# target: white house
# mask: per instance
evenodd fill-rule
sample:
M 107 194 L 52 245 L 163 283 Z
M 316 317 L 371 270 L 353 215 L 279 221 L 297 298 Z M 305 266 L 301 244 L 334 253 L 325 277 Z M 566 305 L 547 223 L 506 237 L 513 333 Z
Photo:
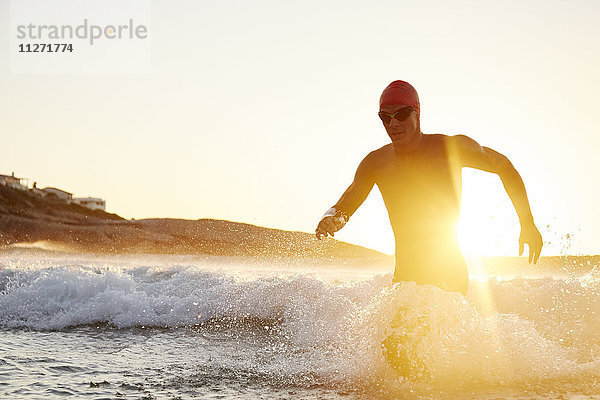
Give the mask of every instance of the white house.
M 28 178 L 19 178 L 14 176 L 14 171 L 11 176 L 5 175 L 0 175 L 0 185 L 8 186 L 9 187 L 20 190 L 28 190 Z
M 104 211 L 105 209 L 106 203 L 104 199 L 98 198 L 86 197 L 88 198 L 73 198 L 71 202 L 90 209 L 95 210 L 99 209 Z
M 55 197 L 59 199 L 64 200 L 68 202 L 72 199 L 72 193 L 70 193 L 60 189 L 52 187 L 47 187 L 43 189 L 42 190 L 47 198 Z

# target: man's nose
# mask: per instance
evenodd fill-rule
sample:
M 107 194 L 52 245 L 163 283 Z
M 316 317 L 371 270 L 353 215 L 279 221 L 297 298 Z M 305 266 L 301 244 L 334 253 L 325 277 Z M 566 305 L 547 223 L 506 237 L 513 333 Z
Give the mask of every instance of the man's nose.
M 401 121 L 397 120 L 396 118 L 392 118 L 390 121 L 389 126 L 393 128 L 396 127 L 397 127 L 402 124 Z

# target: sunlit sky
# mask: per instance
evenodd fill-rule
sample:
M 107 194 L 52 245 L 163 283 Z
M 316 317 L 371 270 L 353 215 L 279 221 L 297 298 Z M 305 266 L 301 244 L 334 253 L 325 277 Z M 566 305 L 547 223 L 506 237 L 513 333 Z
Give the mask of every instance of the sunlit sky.
M 152 56 L 151 72 L 136 74 L 11 74 L 8 64 L 9 0 L 0 0 L 0 49 L 4 55 L 0 68 L 1 174 L 14 173 L 41 187 L 54 186 L 78 195 L 106 198 L 107 210 L 128 218 L 168 217 L 193 219 L 213 218 L 244 222 L 275 228 L 313 232 L 321 215 L 335 202 L 351 182 L 358 163 L 367 153 L 389 142 L 377 115 L 379 94 L 387 84 L 397 78 L 410 81 L 421 98 L 421 126 L 424 133 L 464 134 L 508 156 L 524 179 L 537 225 L 548 243 L 541 255 L 600 253 L 600 190 L 597 185 L 600 114 L 600 23 L 600 1 L 364 1 L 153 1 L 150 33 Z M 518 219 L 497 175 L 464 169 L 461 238 L 465 251 L 486 255 L 517 255 Z M 393 254 L 393 235 L 377 188 L 336 238 Z

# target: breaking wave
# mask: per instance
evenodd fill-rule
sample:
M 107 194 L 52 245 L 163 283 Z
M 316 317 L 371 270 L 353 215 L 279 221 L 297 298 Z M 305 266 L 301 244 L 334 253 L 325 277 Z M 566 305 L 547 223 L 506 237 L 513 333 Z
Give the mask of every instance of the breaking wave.
M 247 335 L 255 335 L 254 330 L 272 330 L 270 346 L 283 346 L 287 349 L 272 366 L 274 374 L 292 359 L 301 359 L 307 371 L 341 380 L 357 380 L 381 390 L 389 382 L 395 382 L 394 390 L 399 390 L 398 379 L 411 381 L 426 380 L 440 385 L 511 384 L 544 380 L 585 379 L 595 382 L 600 378 L 600 319 L 599 280 L 591 274 L 575 279 L 529 278 L 473 280 L 467 297 L 431 286 L 419 286 L 406 281 L 390 286 L 391 275 L 378 275 L 366 280 L 327 282 L 308 274 L 277 274 L 257 276 L 202 269 L 192 265 L 169 266 L 47 265 L 25 268 L 5 264 L 0 267 L 0 328 L 5 329 L 61 330 L 79 326 L 96 325 L 102 329 L 158 328 L 165 329 L 206 329 L 217 326 L 247 330 Z

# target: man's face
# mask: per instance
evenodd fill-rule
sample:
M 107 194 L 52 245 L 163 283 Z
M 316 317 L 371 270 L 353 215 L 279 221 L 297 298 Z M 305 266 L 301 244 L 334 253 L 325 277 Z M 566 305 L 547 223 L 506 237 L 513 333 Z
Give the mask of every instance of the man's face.
M 388 123 L 382 122 L 388 135 L 391 139 L 394 147 L 400 149 L 420 138 L 418 115 L 413 111 L 407 119 L 403 121 L 401 121 L 396 118 L 391 118 Z M 384 105 L 379 110 L 388 114 L 393 114 L 399 110 L 408 107 L 403 105 Z

